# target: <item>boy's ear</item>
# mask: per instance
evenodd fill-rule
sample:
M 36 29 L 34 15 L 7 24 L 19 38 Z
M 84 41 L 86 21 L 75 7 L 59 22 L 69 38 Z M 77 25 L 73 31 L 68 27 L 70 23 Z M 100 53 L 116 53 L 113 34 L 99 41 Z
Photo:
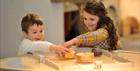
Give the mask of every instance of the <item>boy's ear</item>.
M 24 37 L 27 38 L 28 37 L 27 33 L 23 31 L 24 32 L 22 32 Z

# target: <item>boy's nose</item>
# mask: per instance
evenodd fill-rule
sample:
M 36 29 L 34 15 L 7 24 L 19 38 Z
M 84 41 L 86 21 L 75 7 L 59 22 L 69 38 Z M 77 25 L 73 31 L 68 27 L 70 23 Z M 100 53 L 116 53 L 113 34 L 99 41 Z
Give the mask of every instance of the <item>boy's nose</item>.
M 39 37 L 36 37 L 36 40 L 41 40 L 43 38 Z
M 40 34 L 38 34 L 36 38 L 37 40 L 41 40 L 42 39 L 42 35 Z

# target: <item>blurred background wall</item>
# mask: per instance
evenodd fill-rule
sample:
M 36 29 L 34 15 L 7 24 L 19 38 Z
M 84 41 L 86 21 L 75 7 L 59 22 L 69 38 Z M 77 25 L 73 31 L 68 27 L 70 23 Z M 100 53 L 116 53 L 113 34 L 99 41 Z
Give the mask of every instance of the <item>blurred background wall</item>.
M 126 36 L 132 34 L 136 32 L 136 33 L 140 31 L 140 0 L 120 0 L 120 7 L 121 5 L 120 9 L 120 13 L 123 25 L 123 35 Z
M 22 39 L 22 34 L 20 24 L 20 22 L 22 18 L 26 13 L 33 12 L 39 14 L 43 19 L 45 24 L 46 38 L 49 41 L 58 44 L 60 44 L 67 40 L 66 39 L 67 36 L 72 36 L 70 39 L 86 31 L 84 30 L 86 29 L 82 28 L 83 25 L 79 24 L 81 25 L 78 24 L 79 20 L 79 14 L 78 10 L 82 4 L 89 0 L 0 0 L 0 58 L 3 58 L 12 56 L 16 56 L 16 53 L 18 49 L 18 47 Z M 115 24 L 118 28 L 119 33 L 121 37 L 121 38 L 125 38 L 128 40 L 122 40 L 125 42 L 122 44 L 126 45 L 123 47 L 127 47 L 127 44 L 133 42 L 134 44 L 136 43 L 136 47 L 139 47 L 140 50 L 140 6 L 140 0 L 100 0 L 103 1 L 109 13 L 109 16 L 113 19 Z M 130 40 L 130 42 L 128 42 L 129 40 L 127 39 L 135 37 L 134 38 L 136 39 L 134 40 Z M 133 47 L 135 47 L 135 45 L 130 46 Z M 80 32 L 81 33 L 76 33 L 76 32 Z M 135 42 L 135 41 L 136 40 L 138 41 Z

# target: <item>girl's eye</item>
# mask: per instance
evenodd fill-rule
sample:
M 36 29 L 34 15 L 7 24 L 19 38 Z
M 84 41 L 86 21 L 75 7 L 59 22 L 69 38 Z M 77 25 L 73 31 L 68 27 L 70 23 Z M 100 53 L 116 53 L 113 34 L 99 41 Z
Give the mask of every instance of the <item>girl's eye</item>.
M 96 19 L 92 18 L 89 20 L 93 21 Z
M 83 20 L 87 20 L 87 18 L 83 18 Z

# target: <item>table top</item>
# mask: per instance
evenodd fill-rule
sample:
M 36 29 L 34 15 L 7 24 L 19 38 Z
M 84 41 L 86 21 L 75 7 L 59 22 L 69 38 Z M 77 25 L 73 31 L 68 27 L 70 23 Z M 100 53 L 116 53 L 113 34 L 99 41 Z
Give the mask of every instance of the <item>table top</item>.
M 95 65 L 96 61 L 102 61 L 102 70 L 105 71 L 140 71 L 140 54 L 138 53 L 139 54 L 131 53 L 119 53 L 119 56 L 130 61 L 131 62 L 125 63 L 123 63 L 111 58 L 107 56 L 103 55 L 99 57 L 94 57 L 94 61 L 93 63 L 85 64 L 77 63 L 76 59 L 63 59 L 56 57 L 49 57 L 50 61 L 51 61 L 59 67 L 59 70 L 57 67 L 53 66 L 52 65 L 48 63 L 49 64 L 45 63 L 40 63 L 39 60 L 34 57 L 30 55 L 19 56 L 17 57 L 12 57 L 1 59 L 0 60 L 0 69 L 6 69 L 19 70 L 23 70 L 27 71 L 25 70 L 38 71 L 66 71 L 91 71 L 95 70 L 95 71 L 98 69 L 95 69 Z

